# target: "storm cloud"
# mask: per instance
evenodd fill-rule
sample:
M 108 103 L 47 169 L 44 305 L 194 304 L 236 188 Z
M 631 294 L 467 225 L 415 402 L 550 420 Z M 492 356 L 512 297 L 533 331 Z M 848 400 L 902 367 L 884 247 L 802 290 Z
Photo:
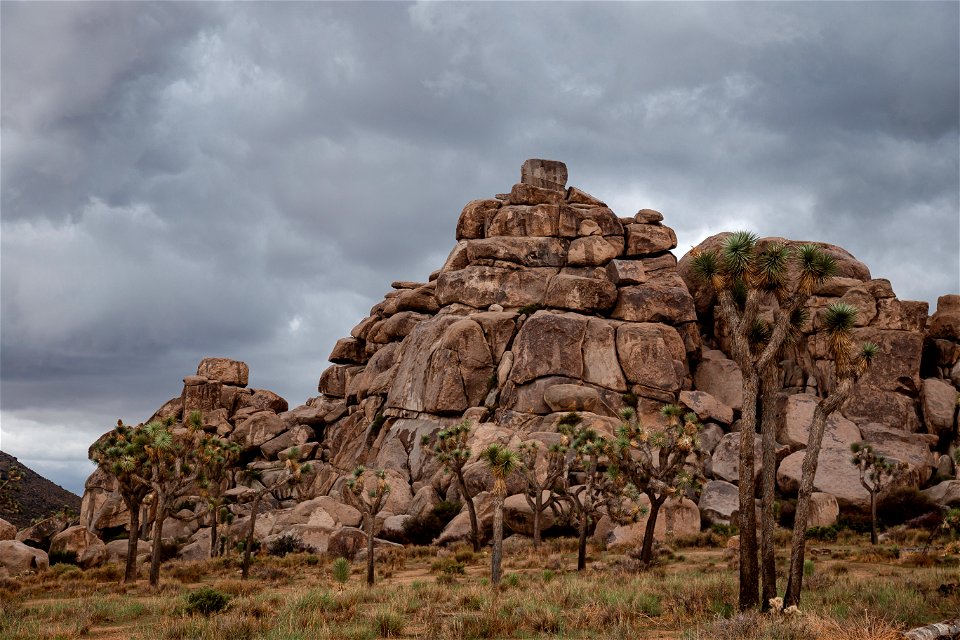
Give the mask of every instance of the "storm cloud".
M 0 245 L 0 447 L 78 493 L 89 470 L 85 447 L 119 418 L 137 423 L 180 390 L 180 381 L 208 354 L 243 359 L 251 365 L 251 385 L 275 390 L 296 406 L 313 394 L 330 349 L 398 279 L 425 280 L 453 247 L 455 221 L 464 202 L 509 190 L 527 157 L 565 160 L 573 184 L 604 199 L 622 216 L 645 206 L 661 210 L 680 238 L 679 255 L 711 233 L 732 229 L 840 244 L 869 265 L 875 277 L 889 278 L 900 298 L 929 300 L 960 289 L 959 4 L 946 3 L 36 3 L 1 3 L 2 183 Z

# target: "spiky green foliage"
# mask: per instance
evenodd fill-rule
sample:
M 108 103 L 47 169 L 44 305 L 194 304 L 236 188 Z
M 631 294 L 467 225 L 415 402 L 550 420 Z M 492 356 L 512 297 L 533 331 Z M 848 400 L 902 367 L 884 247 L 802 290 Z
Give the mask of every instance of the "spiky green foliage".
M 496 443 L 492 443 L 480 453 L 480 459 L 488 468 L 494 479 L 494 494 L 505 497 L 507 492 L 506 479 L 519 469 L 521 462 L 518 454 L 506 447 Z
M 440 431 L 436 434 L 436 443 L 434 449 L 438 461 L 450 470 L 461 467 L 468 461 L 470 454 L 468 443 L 471 427 L 468 421 L 464 420 L 456 425 Z M 429 438 L 425 436 L 425 444 L 429 442 Z
M 737 231 L 726 238 L 721 249 L 724 270 L 733 278 L 738 280 L 745 279 L 753 272 L 756 252 L 757 237 L 754 233 L 746 231 Z
M 805 296 L 809 296 L 817 286 L 837 273 L 837 264 L 835 259 L 818 246 L 814 244 L 807 243 L 794 248 L 798 270 L 797 290 Z
M 756 256 L 752 265 L 750 285 L 760 290 L 774 293 L 781 300 L 785 297 L 787 281 L 787 270 L 790 252 L 786 243 L 781 241 L 777 241 L 767 245 Z

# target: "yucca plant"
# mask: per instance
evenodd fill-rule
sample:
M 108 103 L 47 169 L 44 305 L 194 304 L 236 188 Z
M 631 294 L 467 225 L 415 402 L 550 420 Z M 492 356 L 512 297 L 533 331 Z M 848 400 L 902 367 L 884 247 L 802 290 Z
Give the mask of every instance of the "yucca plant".
M 436 435 L 436 439 L 433 450 L 438 460 L 448 472 L 453 474 L 456 478 L 458 490 L 467 506 L 471 529 L 471 539 L 474 551 L 479 552 L 481 547 L 480 540 L 480 534 L 475 505 L 466 484 L 463 472 L 464 467 L 470 459 L 470 450 L 468 444 L 471 428 L 469 421 L 465 420 L 455 426 L 440 430 Z M 430 436 L 423 436 L 421 444 L 426 447 L 430 442 Z
M 653 541 L 659 510 L 669 497 L 682 496 L 685 489 L 697 487 L 703 479 L 702 470 L 706 455 L 700 448 L 699 436 L 702 426 L 694 413 L 684 412 L 681 407 L 672 404 L 663 406 L 660 413 L 669 421 L 665 429 L 649 429 L 641 423 L 635 409 L 627 407 L 621 414 L 622 423 L 617 432 L 617 436 L 607 449 L 611 467 L 628 493 L 637 496 L 642 493 L 648 497 L 650 506 L 647 515 L 640 559 L 648 567 L 653 561 Z
M 823 436 L 829 416 L 841 408 L 851 394 L 856 382 L 879 352 L 879 346 L 868 342 L 858 346 L 854 341 L 852 333 L 856 319 L 856 309 L 844 303 L 834 303 L 827 308 L 822 316 L 831 358 L 835 366 L 835 385 L 831 394 L 819 401 L 814 412 L 803 461 L 791 545 L 791 557 L 783 608 L 799 605 L 803 575 L 802 571 L 805 547 L 805 533 L 809 516 L 809 509 Z
M 376 469 L 368 472 L 363 466 L 358 466 L 354 471 L 351 478 L 346 482 L 345 493 L 348 501 L 354 504 L 363 514 L 367 543 L 367 586 L 374 586 L 374 527 L 376 515 L 381 511 L 391 490 L 390 486 L 386 479 L 386 472 L 382 469 Z
M 503 537 L 503 507 L 507 492 L 506 480 L 510 475 L 518 470 L 521 464 L 520 459 L 517 453 L 494 442 L 481 452 L 480 459 L 488 468 L 494 480 L 494 484 L 492 493 L 494 504 L 493 533 L 493 548 L 491 558 L 491 583 L 495 586 L 499 585 L 502 573 Z
M 871 544 L 876 545 L 878 541 L 877 530 L 877 520 L 876 497 L 898 474 L 907 469 L 906 464 L 901 462 L 895 462 L 876 452 L 870 444 L 862 443 L 852 443 L 851 448 L 853 455 L 851 462 L 858 468 L 861 485 L 870 493 L 871 523 Z
M 338 591 L 342 592 L 345 585 L 349 579 L 352 567 L 350 561 L 344 557 L 339 557 L 331 563 L 331 574 L 338 587 Z

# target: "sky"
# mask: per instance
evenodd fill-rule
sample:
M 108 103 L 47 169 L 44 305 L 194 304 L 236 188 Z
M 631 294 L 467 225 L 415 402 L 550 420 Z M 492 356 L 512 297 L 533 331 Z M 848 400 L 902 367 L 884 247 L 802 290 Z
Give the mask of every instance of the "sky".
M 86 459 L 89 444 L 119 419 L 137 424 L 181 390 L 182 381 L 206 355 L 242 359 L 251 366 L 250 385 L 279 392 L 295 407 L 313 395 L 331 349 L 399 279 L 425 281 L 452 249 L 458 213 L 467 201 L 509 191 L 527 157 L 566 161 L 571 183 L 603 199 L 622 217 L 653 207 L 678 234 L 678 257 L 710 234 L 732 229 L 840 244 L 891 283 L 900 298 L 928 300 L 960 291 L 960 2 L 754 3 L 226 3 L 4 2 L 0 14 L 0 449 L 77 494 L 93 467 Z

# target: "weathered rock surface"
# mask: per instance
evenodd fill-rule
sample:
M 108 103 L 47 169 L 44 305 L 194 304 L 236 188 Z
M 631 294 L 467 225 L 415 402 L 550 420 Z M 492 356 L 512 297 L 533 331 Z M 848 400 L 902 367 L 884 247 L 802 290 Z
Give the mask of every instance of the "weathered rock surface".
M 85 569 L 98 566 L 106 562 L 108 554 L 106 546 L 101 540 L 82 526 L 73 526 L 57 534 L 50 542 L 49 554 L 67 554 L 75 556 L 78 566 Z
M 285 399 L 267 390 L 248 388 L 250 371 L 244 362 L 206 357 L 176 396 L 153 416 L 182 420 L 201 410 L 204 429 L 242 445 L 242 464 L 273 478 L 291 456 L 311 466 L 302 483 L 266 494 L 255 536 L 266 542 L 290 530 L 319 551 L 356 557 L 364 547 L 359 511 L 343 503 L 345 479 L 357 465 L 385 469 L 392 492 L 375 525 L 380 534 L 399 540 L 409 519 L 426 516 L 443 500 L 461 500 L 451 475 L 443 471 L 432 449 L 438 431 L 465 420 L 474 426 L 468 445 L 472 458 L 465 469 L 469 488 L 482 491 L 476 501 L 485 537 L 492 519 L 491 477 L 476 455 L 492 441 L 514 448 L 522 442 L 559 443 L 558 423 L 567 412 L 578 411 L 585 425 L 613 438 L 626 403 L 635 404 L 643 424 L 655 428 L 666 424 L 659 411 L 666 403 L 679 403 L 696 413 L 706 425 L 699 439 L 711 456 L 699 505 L 680 500 L 660 514 L 657 535 L 696 533 L 702 514 L 714 522 L 728 522 L 736 511 L 742 384 L 712 292 L 692 277 L 689 257 L 675 258 L 676 235 L 657 210 L 644 209 L 622 218 L 599 199 L 567 184 L 566 166 L 555 161 L 530 160 L 508 193 L 468 202 L 457 220 L 456 244 L 443 265 L 424 282 L 398 281 L 330 352 L 331 365 L 319 375 L 318 396 L 290 410 Z M 777 479 L 782 493 L 794 494 L 815 401 L 833 389 L 834 375 L 822 319 L 826 306 L 841 300 L 859 310 L 854 339 L 875 341 L 882 349 L 843 409 L 830 418 L 816 483 L 814 521 L 826 524 L 836 518 L 836 509 L 863 504 L 866 495 L 849 460 L 849 444 L 862 440 L 910 467 L 908 485 L 924 487 L 938 462 L 931 448 L 947 449 L 957 426 L 949 394 L 960 382 L 960 296 L 943 296 L 928 322 L 926 302 L 898 301 L 888 280 L 872 279 L 868 268 L 838 246 L 819 244 L 838 261 L 839 275 L 817 287 L 807 305 L 810 315 L 797 342 L 783 354 Z M 80 521 L 106 540 L 123 532 L 128 515 L 108 478 L 95 474 L 88 480 Z M 186 540 L 180 557 L 204 556 L 207 513 L 196 505 L 170 520 L 165 537 Z M 529 533 L 531 517 L 518 476 L 510 478 L 506 519 L 517 530 Z M 235 519 L 224 534 L 236 538 L 249 523 L 250 505 L 236 498 L 261 485 L 249 480 L 250 488 L 228 491 Z M 643 522 L 620 528 L 607 522 L 595 535 L 634 545 L 642 535 Z M 465 508 L 439 535 L 441 545 L 466 539 L 470 530 Z M 68 522 L 28 534 L 43 548 Z M 726 235 L 706 239 L 699 248 L 718 248 Z M 759 433 L 755 450 L 757 474 L 762 470 Z M 775 303 L 765 301 L 760 314 L 771 318 Z M 544 529 L 554 524 L 554 513 L 544 513 Z
M 696 504 L 687 498 L 671 498 L 666 500 L 660 509 L 654 531 L 654 540 L 660 540 L 673 539 L 697 534 L 700 530 L 700 512 Z M 607 546 L 611 549 L 620 549 L 639 548 L 643 541 L 643 536 L 648 516 L 644 516 L 634 523 L 614 527 L 607 538 Z M 641 495 L 640 504 L 649 508 L 649 500 L 645 495 Z
M 0 567 L 4 568 L 11 575 L 16 575 L 31 571 L 41 571 L 50 567 L 47 553 L 39 549 L 27 545 L 17 540 L 1 540 L 0 545 Z

